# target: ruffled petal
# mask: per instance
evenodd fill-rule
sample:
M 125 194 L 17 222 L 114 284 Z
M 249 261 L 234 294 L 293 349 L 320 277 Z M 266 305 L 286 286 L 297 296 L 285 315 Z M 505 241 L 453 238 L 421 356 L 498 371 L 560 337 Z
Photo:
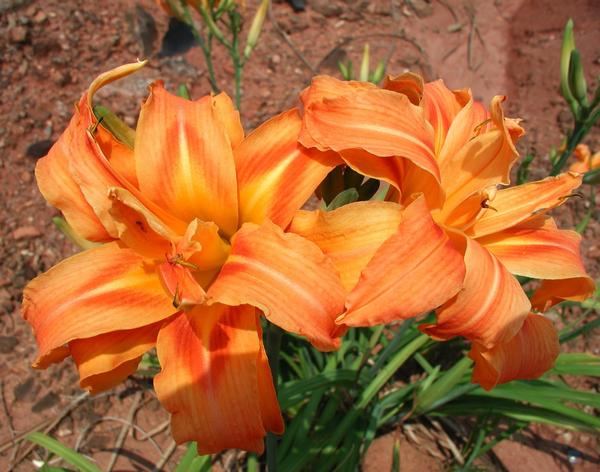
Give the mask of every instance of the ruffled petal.
M 469 355 L 475 362 L 472 381 L 479 384 L 486 390 L 490 390 L 496 385 L 519 379 L 535 379 L 539 377 L 552 367 L 560 351 L 560 347 L 557 333 L 552 323 L 541 315 L 530 313 L 526 318 L 520 331 L 511 339 L 488 350 L 477 344 L 473 345 Z
M 366 88 L 354 88 L 343 95 L 304 102 L 303 128 L 299 140 L 303 145 L 321 150 L 332 150 L 339 152 L 354 149 L 361 149 L 374 156 L 387 158 L 393 156 L 406 158 L 430 173 L 439 181 L 439 173 L 433 150 L 433 130 L 424 118 L 422 109 L 412 104 L 406 96 L 389 90 Z
M 542 214 L 555 207 L 561 205 L 574 189 L 581 184 L 582 175 L 571 173 L 565 173 L 554 177 L 549 177 L 542 180 L 504 189 L 498 191 L 493 199 L 489 202 L 488 207 L 471 227 L 465 230 L 470 237 L 478 238 L 509 228 L 527 220 L 537 214 Z
M 70 352 L 77 366 L 80 377 L 80 386 L 94 394 L 114 387 L 136 371 L 142 355 L 149 350 L 154 347 L 160 327 L 164 324 L 162 320 L 160 322 L 134 329 L 116 331 L 85 339 L 76 339 L 69 343 Z
M 339 339 L 334 339 L 332 335 L 335 328 L 334 320 L 343 310 L 345 292 L 334 265 L 315 244 L 295 234 L 283 233 L 279 227 L 269 222 L 260 226 L 250 223 L 245 223 L 232 239 L 231 253 L 216 280 L 208 291 L 209 297 L 218 302 L 233 306 L 248 304 L 259 308 L 270 321 L 287 331 L 305 336 L 320 350 L 333 350 L 339 346 Z
M 401 221 L 393 235 L 382 244 L 361 274 L 358 284 L 347 298 L 346 304 L 347 312 L 336 320 L 350 326 L 369 326 L 417 316 L 435 308 L 454 296 L 461 288 L 465 273 L 462 255 L 453 245 L 446 233 L 433 222 L 424 198 L 420 197 L 402 211 Z
M 455 336 L 463 336 L 471 341 L 479 343 L 488 349 L 500 343 L 508 341 L 518 332 L 531 307 L 529 300 L 518 282 L 501 263 L 496 257 L 474 240 L 466 238 L 466 249 L 464 259 L 466 270 L 463 289 L 451 300 L 440 307 L 437 311 L 437 324 L 422 325 L 421 330 L 438 339 L 449 339 Z
M 264 362 L 263 351 L 255 309 L 247 306 L 235 307 L 215 305 L 210 307 L 198 306 L 190 311 L 178 315 L 159 332 L 157 344 L 157 351 L 162 370 L 153 380 L 157 395 L 163 406 L 172 414 L 171 421 L 172 434 L 177 442 L 196 441 L 200 454 L 213 454 L 229 448 L 242 449 L 259 453 L 263 451 L 263 438 L 268 430 L 277 433 L 283 432 L 283 424 L 275 398 L 274 390 L 268 365 Z
M 215 97 L 207 96 L 194 102 L 169 94 L 159 81 L 151 86 L 151 94 L 142 108 L 136 133 L 135 152 L 137 174 L 141 193 L 164 210 L 187 223 L 196 217 L 204 221 L 213 221 L 229 236 L 237 229 L 238 218 L 237 187 L 233 154 L 228 130 L 219 117 L 219 109 L 215 104 Z
M 165 319 L 174 312 L 170 298 L 163 288 L 153 266 L 136 253 L 113 242 L 72 256 L 30 282 L 24 291 L 22 309 L 24 318 L 31 324 L 38 343 L 39 351 L 35 366 L 43 368 L 51 361 L 53 351 L 76 339 L 87 338 L 111 332 L 142 327 Z
M 267 121 L 250 134 L 235 151 L 235 155 L 239 192 L 240 221 L 261 224 L 266 218 L 284 228 L 289 224 L 293 215 L 309 198 L 331 169 L 342 162 L 338 155 L 332 152 L 325 153 L 299 145 L 297 141 L 302 123 L 297 110 L 294 109 L 283 113 Z
M 330 212 L 318 211 L 299 211 L 293 219 L 288 231 L 298 234 L 315 243 L 322 250 L 324 254 L 330 257 L 340 275 L 344 288 L 348 291 L 355 287 L 361 273 L 383 242 L 395 233 L 402 219 L 402 211 L 399 205 L 389 202 L 374 202 L 358 202 L 343 206 Z

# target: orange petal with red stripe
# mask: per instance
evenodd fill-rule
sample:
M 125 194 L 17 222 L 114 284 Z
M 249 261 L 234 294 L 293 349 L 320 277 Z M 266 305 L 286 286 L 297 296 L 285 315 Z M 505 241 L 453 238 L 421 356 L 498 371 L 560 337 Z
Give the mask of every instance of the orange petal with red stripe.
M 347 312 L 336 320 L 350 326 L 369 326 L 417 316 L 437 307 L 455 295 L 461 288 L 465 273 L 462 254 L 455 248 L 446 233 L 433 222 L 424 198 L 420 197 L 402 211 L 401 221 L 393 235 L 382 244 L 361 274 L 358 284 L 348 296 L 346 303 Z
M 238 222 L 237 187 L 232 147 L 228 129 L 219 116 L 219 109 L 215 104 L 215 97 L 207 96 L 195 101 L 186 100 L 168 93 L 160 81 L 151 86 L 151 93 L 142 108 L 136 133 L 135 154 L 137 174 L 141 193 L 164 210 L 184 221 L 188 222 L 195 218 L 205 221 L 214 221 L 228 236 L 235 232 Z
M 531 313 L 526 317 L 521 329 L 513 338 L 488 350 L 477 344 L 473 345 L 469 355 L 475 362 L 472 381 L 479 384 L 486 390 L 490 390 L 496 385 L 519 379 L 537 379 L 553 366 L 560 350 L 558 335 L 552 323 L 541 315 Z
M 159 332 L 157 344 L 157 351 L 162 370 L 154 379 L 154 385 L 160 402 L 171 414 L 171 430 L 176 442 L 197 441 L 199 454 L 211 454 L 232 448 L 263 453 L 263 439 L 267 431 L 278 433 L 283 432 L 283 422 L 280 415 L 268 366 L 264 360 L 257 318 L 255 309 L 247 306 L 233 307 L 214 305 L 209 307 L 199 305 L 188 312 L 181 313 Z
M 464 259 L 466 270 L 463 288 L 454 298 L 443 305 L 437 311 L 437 324 L 421 325 L 421 330 L 438 339 L 449 339 L 455 336 L 463 336 L 471 341 L 482 344 L 486 348 L 491 348 L 500 343 L 508 341 L 519 331 L 531 306 L 529 300 L 518 282 L 494 255 L 474 240 L 466 238 L 466 249 Z
M 287 331 L 303 335 L 320 350 L 333 350 L 339 346 L 339 340 L 331 337 L 335 327 L 334 320 L 343 310 L 345 293 L 334 265 L 314 243 L 295 234 L 282 232 L 280 228 L 272 223 L 268 222 L 260 226 L 250 223 L 245 223 L 232 239 L 232 250 L 218 277 L 208 291 L 209 297 L 218 302 L 233 306 L 248 304 L 259 308 L 270 321 Z
M 270 119 L 255 130 L 245 139 L 235 151 L 239 196 L 240 221 L 260 224 L 267 219 L 284 228 L 288 225 L 294 214 L 309 198 L 331 169 L 342 162 L 338 155 L 332 152 L 325 153 L 304 147 L 297 142 L 302 123 L 297 110 L 293 109 Z
M 499 190 L 489 204 L 489 208 L 482 212 L 474 224 L 465 231 L 469 236 L 477 238 L 489 235 L 516 225 L 527 220 L 534 215 L 544 213 L 553 208 L 562 204 L 571 193 L 575 189 L 581 184 L 581 175 L 570 173 L 566 173 L 553 177 L 549 177 L 545 179 L 505 189 Z
M 77 366 L 80 377 L 80 386 L 88 390 L 93 394 L 112 388 L 134 373 L 143 354 L 154 347 L 160 327 L 164 324 L 162 320 L 160 322 L 130 330 L 115 331 L 90 338 L 73 340 L 69 344 L 70 352 Z
M 366 266 L 383 242 L 396 233 L 398 226 L 402 220 L 402 211 L 399 205 L 389 202 L 358 202 L 346 205 L 330 212 L 318 211 L 299 211 L 293 219 L 288 231 L 298 234 L 315 243 L 322 250 L 324 254 L 330 257 L 341 277 L 342 283 L 347 291 L 352 290 L 358 281 L 361 272 Z
M 309 147 L 314 146 L 321 150 L 332 150 L 339 152 L 354 149 L 361 149 L 374 156 L 383 157 L 395 156 L 408 159 L 431 174 L 439 180 L 439 170 L 436 163 L 433 148 L 433 130 L 424 118 L 422 109 L 412 104 L 406 96 L 389 90 L 367 88 L 354 90 L 349 94 L 310 103 L 304 107 L 304 125 L 299 139 L 302 144 Z
M 48 365 L 53 351 L 76 339 L 87 338 L 119 330 L 137 328 L 151 324 L 166 318 L 174 312 L 170 298 L 161 285 L 153 266 L 135 252 L 112 242 L 70 257 L 30 282 L 23 292 L 23 315 L 32 327 L 38 343 L 39 351 L 35 365 L 42 368 Z

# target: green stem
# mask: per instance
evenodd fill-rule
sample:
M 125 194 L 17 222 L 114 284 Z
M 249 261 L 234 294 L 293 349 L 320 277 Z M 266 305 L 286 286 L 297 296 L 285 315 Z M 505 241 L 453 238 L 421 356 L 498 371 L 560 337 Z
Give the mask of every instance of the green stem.
M 209 32 L 208 41 L 205 41 L 199 30 L 197 28 L 190 13 L 188 6 L 184 2 L 182 5 L 182 18 L 190 28 L 195 38 L 203 53 L 207 67 L 209 81 L 213 93 L 219 93 L 220 89 L 217 82 L 212 61 L 212 36 Z
M 570 156 L 589 130 L 589 128 L 584 122 L 576 121 L 575 126 L 567 141 L 567 144 L 559 159 L 555 162 L 551 170 L 550 175 L 555 176 L 561 172 Z
M 283 331 L 278 327 L 272 324 L 269 324 L 267 332 L 266 349 L 273 380 L 274 387 L 277 393 L 278 382 L 280 353 Z M 266 454 L 267 472 L 277 472 L 277 449 L 278 439 L 274 434 L 269 432 L 266 439 Z

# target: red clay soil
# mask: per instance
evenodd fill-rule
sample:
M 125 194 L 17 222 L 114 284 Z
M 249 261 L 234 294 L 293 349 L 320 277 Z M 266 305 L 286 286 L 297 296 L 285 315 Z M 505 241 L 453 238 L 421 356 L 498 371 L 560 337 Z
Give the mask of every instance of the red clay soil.
M 169 21 L 152 0 L 87 2 L 72 0 L 0 0 L 0 176 L 0 461 L 0 470 L 31 470 L 40 452 L 19 441 L 23 433 L 36 429 L 47 430 L 72 447 L 77 445 L 103 468 L 108 467 L 122 428 L 134 423 L 136 430 L 126 436 L 114 470 L 150 470 L 165 457 L 164 470 L 170 470 L 183 449 L 174 447 L 165 426 L 168 419 L 144 379 L 131 379 L 111 393 L 90 399 L 81 397 L 74 366 L 68 361 L 42 372 L 29 368 L 36 351 L 33 335 L 18 313 L 21 293 L 27 281 L 76 251 L 50 221 L 58 212 L 47 205 L 37 190 L 32 173 L 36 162 L 65 128 L 78 98 L 96 75 L 112 67 L 147 56 L 151 63 L 138 74 L 103 90 L 97 99 L 118 113 L 133 127 L 149 81 L 161 78 L 172 91 L 185 82 L 194 98 L 209 93 L 204 61 L 197 47 L 177 56 L 159 57 L 161 39 Z M 507 95 L 508 116 L 523 118 L 528 134 L 518 145 L 522 154 L 535 152 L 534 177 L 547 175 L 549 148 L 559 145 L 571 119 L 558 91 L 559 58 L 562 29 L 569 15 L 575 19 L 577 44 L 583 55 L 589 83 L 600 73 L 600 7 L 596 0 L 555 1 L 551 0 L 403 0 L 345 1 L 308 0 L 306 12 L 294 13 L 287 3 L 275 3 L 260 42 L 245 72 L 242 118 L 249 130 L 269 116 L 295 105 L 298 93 L 316 72 L 337 75 L 337 61 L 349 57 L 358 65 L 363 45 L 369 42 L 373 59 L 389 58 L 388 72 L 418 71 L 428 79 L 444 78 L 450 88 L 470 87 L 476 97 L 488 102 L 495 93 Z M 506 442 L 496 449 L 497 462 L 481 465 L 487 470 L 598 470 L 599 459 L 596 438 L 549 428 L 532 429 L 537 442 Z M 402 471 L 441 470 L 448 462 L 401 434 Z M 585 231 L 583 249 L 587 267 L 596 279 L 600 274 L 600 227 L 596 218 Z M 393 440 L 384 438 L 374 444 L 365 461 L 364 470 L 389 470 Z M 586 210 L 584 202 L 571 199 L 558 211 L 558 219 L 567 226 L 578 222 Z M 232 69 L 221 50 L 216 65 L 219 84 L 231 91 Z M 600 354 L 597 332 L 577 343 L 577 349 Z M 584 451 L 584 458 L 574 467 L 565 462 L 568 446 Z M 600 134 L 596 126 L 587 141 L 593 149 L 600 150 Z M 226 467 L 233 468 L 238 456 L 232 451 L 222 459 Z M 299 53 L 295 54 L 284 39 L 281 30 L 287 34 Z M 591 381 L 584 386 L 597 391 L 599 385 Z M 153 442 L 141 439 L 154 430 Z M 258 2 L 248 1 L 250 14 Z

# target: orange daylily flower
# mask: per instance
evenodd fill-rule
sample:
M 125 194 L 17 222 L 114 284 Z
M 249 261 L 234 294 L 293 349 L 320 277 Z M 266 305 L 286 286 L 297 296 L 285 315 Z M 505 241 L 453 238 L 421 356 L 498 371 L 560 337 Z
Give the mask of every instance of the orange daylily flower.
M 31 282 L 24 291 L 23 315 L 33 328 L 40 350 L 34 365 L 40 369 L 71 355 L 79 368 L 81 386 L 94 393 L 114 386 L 134 372 L 142 355 L 155 345 L 162 370 L 153 380 L 159 400 L 172 415 L 172 432 L 177 442 L 196 440 L 203 455 L 231 447 L 261 452 L 266 431 L 282 433 L 283 425 L 261 336 L 260 314 L 285 330 L 305 336 L 321 351 L 338 348 L 334 319 L 343 311 L 344 291 L 334 265 L 313 242 L 284 230 L 330 169 L 339 164 L 338 156 L 306 149 L 296 142 L 302 121 L 296 109 L 279 114 L 245 137 L 237 111 L 225 93 L 190 101 L 169 94 L 160 82 L 153 83 L 140 115 L 132 148 L 116 139 L 94 116 L 91 98 L 99 88 L 142 67 L 142 63 L 121 66 L 98 77 L 83 96 L 66 131 L 35 169 L 39 188 L 48 201 L 60 209 L 76 232 L 89 240 L 105 243 L 65 260 Z
M 589 146 L 585 144 L 578 144 L 573 154 L 575 158 L 575 162 L 570 165 L 569 170 L 570 172 L 584 173 L 594 169 L 600 168 L 600 152 L 597 152 L 592 155 Z
M 473 100 L 469 90 L 450 91 L 440 80 L 425 84 L 418 75 L 406 74 L 396 78 L 388 77 L 381 89 L 369 83 L 344 82 L 325 76 L 317 77 L 302 94 L 303 126 L 299 140 L 305 146 L 338 153 L 348 166 L 363 174 L 390 183 L 387 202 L 354 203 L 329 213 L 312 214 L 301 210 L 293 220 L 291 230 L 313 241 L 334 260 L 348 293 L 345 312 L 337 323 L 353 326 L 371 325 L 409 318 L 436 308 L 437 323 L 421 326 L 423 331 L 440 340 L 460 335 L 472 341 L 477 373 L 482 370 L 481 363 L 509 351 L 532 369 L 503 369 L 494 382 L 478 373 L 473 378 L 485 387 L 547 369 L 557 355 L 554 348 L 535 353 L 522 349 L 518 354 L 510 347 L 526 338 L 540 348 L 555 344 L 531 339 L 537 334 L 547 337 L 549 331 L 538 316 L 525 328 L 532 305 L 514 275 L 543 279 L 542 285 L 533 297 L 533 308 L 542 311 L 562 299 L 583 300 L 592 294 L 595 284 L 585 271 L 579 253 L 580 236 L 573 231 L 559 230 L 546 212 L 562 203 L 581 182 L 581 176 L 570 173 L 510 188 L 498 189 L 509 184 L 509 173 L 518 156 L 514 143 L 524 132 L 517 120 L 505 118 L 501 106 L 504 97 L 494 97 L 489 111 Z

